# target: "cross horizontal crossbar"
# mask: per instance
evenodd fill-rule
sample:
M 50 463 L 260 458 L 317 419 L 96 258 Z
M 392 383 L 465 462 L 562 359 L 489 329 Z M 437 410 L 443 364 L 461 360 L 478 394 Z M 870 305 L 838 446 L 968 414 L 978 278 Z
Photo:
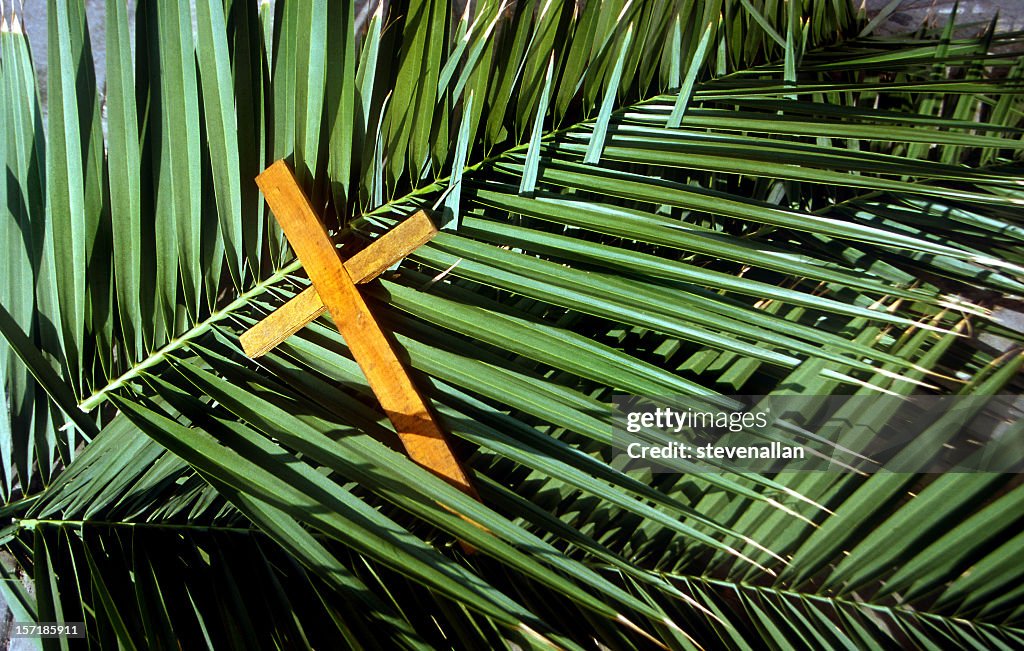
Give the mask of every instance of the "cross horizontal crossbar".
M 343 263 L 354 283 L 358 284 L 371 281 L 411 252 L 434 237 L 439 232 L 425 210 L 420 210 L 374 241 L 367 247 Z M 240 342 L 246 355 L 254 359 L 264 355 L 325 312 L 326 307 L 315 288 L 311 285 L 241 335 Z

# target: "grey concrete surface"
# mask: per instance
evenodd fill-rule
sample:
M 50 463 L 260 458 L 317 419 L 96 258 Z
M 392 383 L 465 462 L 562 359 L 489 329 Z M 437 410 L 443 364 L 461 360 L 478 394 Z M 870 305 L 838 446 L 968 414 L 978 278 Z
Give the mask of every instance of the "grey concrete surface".
M 955 0 L 903 0 L 875 32 L 879 35 L 909 33 L 917 30 L 920 26 L 941 27 L 946 24 L 955 4 Z M 1024 28 L 1024 0 L 961 0 L 956 22 L 966 29 L 986 27 L 994 16 L 998 16 L 997 30 L 1010 31 Z M 855 8 L 866 7 L 869 16 L 873 17 L 888 5 L 891 0 L 853 0 Z

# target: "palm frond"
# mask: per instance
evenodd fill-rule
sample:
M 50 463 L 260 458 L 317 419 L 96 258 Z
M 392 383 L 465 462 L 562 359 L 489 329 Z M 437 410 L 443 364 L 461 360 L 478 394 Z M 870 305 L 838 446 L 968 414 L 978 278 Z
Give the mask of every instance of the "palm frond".
M 614 464 L 615 394 L 671 396 L 686 404 L 732 404 L 732 395 L 1019 394 L 1020 334 L 998 324 L 991 311 L 1024 289 L 1020 178 L 1022 74 L 1019 33 L 955 39 L 952 31 L 893 40 L 851 37 L 863 28 L 846 2 L 750 0 L 479 2 L 457 16 L 445 2 L 388 3 L 361 22 L 352 2 L 245 2 L 139 3 L 133 53 L 124 2 L 107 0 L 107 89 L 97 92 L 83 11 L 76 3 L 52 2 L 46 127 L 19 18 L 4 18 L 0 64 L 3 121 L 0 244 L 9 251 L 10 282 L 0 285 L 0 443 L 6 548 L 17 562 L 0 586 L 19 617 L 85 622 L 92 645 L 250 647 L 515 647 L 611 648 L 972 646 L 1013 648 L 1021 643 L 1020 486 L 1006 474 L 644 473 Z M 256 362 L 241 354 L 238 335 L 309 284 L 250 179 L 277 158 L 288 158 L 347 256 L 410 213 L 432 205 L 446 229 L 365 292 L 478 481 L 480 504 L 406 459 L 345 343 L 326 315 Z M 882 428 L 895 413 L 843 411 L 854 428 Z M 941 418 L 925 432 L 937 446 L 953 435 L 955 421 Z M 1009 343 L 1001 352 L 976 344 L 982 333 Z

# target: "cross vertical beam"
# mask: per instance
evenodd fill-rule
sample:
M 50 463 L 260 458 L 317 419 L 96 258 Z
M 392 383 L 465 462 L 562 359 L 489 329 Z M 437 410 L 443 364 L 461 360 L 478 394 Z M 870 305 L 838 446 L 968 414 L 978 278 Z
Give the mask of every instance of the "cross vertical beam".
M 327 232 L 313 210 L 286 163 L 277 161 L 263 172 L 256 179 L 273 213 L 306 271 L 317 293 L 329 312 L 395 429 L 410 458 L 466 493 L 479 499 L 466 473 L 455 456 L 429 407 L 412 382 L 386 335 L 376 320 L 339 257 Z

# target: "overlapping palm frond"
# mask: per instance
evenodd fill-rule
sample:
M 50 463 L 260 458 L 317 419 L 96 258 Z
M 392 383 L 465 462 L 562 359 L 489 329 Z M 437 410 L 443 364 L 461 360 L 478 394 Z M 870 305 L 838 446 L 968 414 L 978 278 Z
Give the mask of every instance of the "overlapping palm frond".
M 355 646 L 620 648 L 791 647 L 1020 646 L 1021 487 L 1010 475 L 625 473 L 612 464 L 613 394 L 674 395 L 720 402 L 730 395 L 813 395 L 932 392 L 984 396 L 1017 391 L 1021 337 L 990 312 L 1024 288 L 1020 34 L 955 39 L 952 29 L 897 40 L 847 39 L 863 27 L 844 1 L 477 2 L 459 16 L 444 2 L 390 3 L 361 23 L 351 2 L 214 2 L 140 2 L 133 33 L 122 0 L 107 0 L 105 90 L 94 87 L 91 47 L 79 3 L 51 2 L 46 128 L 18 15 L 4 16 L 0 156 L 6 170 L 0 248 L 11 251 L 0 316 L 0 406 L 4 541 L 13 561 L 0 588 L 20 619 L 86 621 L 91 644 L 142 648 Z M 365 291 L 477 478 L 482 505 L 407 460 L 340 336 L 324 317 L 255 363 L 240 352 L 238 334 L 307 285 L 251 179 L 269 162 L 287 156 L 347 254 L 409 213 L 432 206 L 444 231 Z M 848 413 L 856 424 L 880 427 L 891 413 Z

